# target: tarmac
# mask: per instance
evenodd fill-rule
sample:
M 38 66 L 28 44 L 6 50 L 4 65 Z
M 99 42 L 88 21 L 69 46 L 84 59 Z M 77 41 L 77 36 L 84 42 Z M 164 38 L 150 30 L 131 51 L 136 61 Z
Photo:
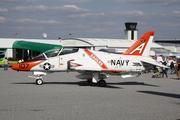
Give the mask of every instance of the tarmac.
M 30 72 L 17 72 L 10 69 L 6 71 L 2 68 L 0 68 L 0 120 L 180 120 L 180 80 L 175 80 L 176 76 L 174 73 L 173 75 L 169 74 L 168 78 L 151 78 L 152 74 L 143 74 L 139 77 L 129 78 L 124 79 L 119 76 L 111 76 L 106 79 L 107 85 L 106 87 L 100 87 L 95 84 L 91 85 L 84 81 L 75 77 L 77 74 L 76 72 L 66 73 L 55 73 L 44 76 L 44 85 L 35 85 L 35 79 L 30 78 L 26 77 L 33 74 Z

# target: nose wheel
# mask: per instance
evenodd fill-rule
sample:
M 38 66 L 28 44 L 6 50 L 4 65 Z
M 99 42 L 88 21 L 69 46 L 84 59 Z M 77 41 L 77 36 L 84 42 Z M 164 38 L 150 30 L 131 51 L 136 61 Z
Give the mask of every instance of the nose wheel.
M 43 80 L 41 79 L 36 79 L 36 84 L 38 85 L 42 85 L 43 84 Z
M 42 76 L 38 75 L 40 76 L 35 77 L 33 76 L 29 76 L 27 77 L 34 78 L 36 79 L 36 84 L 38 85 L 42 85 L 43 84 L 43 80 Z

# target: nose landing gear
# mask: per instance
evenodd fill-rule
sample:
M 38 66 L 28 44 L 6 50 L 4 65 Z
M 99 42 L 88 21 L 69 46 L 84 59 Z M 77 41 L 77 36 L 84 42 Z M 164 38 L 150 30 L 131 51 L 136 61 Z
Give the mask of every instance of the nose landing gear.
M 42 76 L 36 76 L 38 77 L 31 76 L 28 76 L 28 77 L 37 79 L 36 80 L 36 84 L 38 85 L 42 85 L 43 84 L 43 80 Z

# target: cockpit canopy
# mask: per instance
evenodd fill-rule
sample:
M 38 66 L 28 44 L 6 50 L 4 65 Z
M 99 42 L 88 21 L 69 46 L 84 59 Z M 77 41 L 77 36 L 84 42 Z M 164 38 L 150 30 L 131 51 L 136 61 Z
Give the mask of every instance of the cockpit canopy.
M 61 56 L 59 55 L 64 55 L 72 53 L 78 52 L 79 48 L 70 48 L 66 47 L 68 48 L 58 48 L 49 50 L 43 53 L 42 53 L 34 58 L 34 59 L 39 60 L 46 59 L 52 57 Z
M 52 57 L 59 56 L 57 55 L 61 52 L 62 48 L 58 49 L 52 49 L 45 52 L 43 53 L 45 54 L 47 58 Z

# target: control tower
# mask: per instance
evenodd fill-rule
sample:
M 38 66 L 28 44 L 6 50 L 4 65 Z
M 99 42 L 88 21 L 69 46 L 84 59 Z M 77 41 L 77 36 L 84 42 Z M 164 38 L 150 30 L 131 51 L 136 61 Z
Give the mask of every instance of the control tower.
M 126 29 L 125 30 L 125 39 L 132 40 L 137 40 L 137 33 L 138 29 L 136 29 L 137 23 L 138 22 L 126 22 L 125 25 Z

